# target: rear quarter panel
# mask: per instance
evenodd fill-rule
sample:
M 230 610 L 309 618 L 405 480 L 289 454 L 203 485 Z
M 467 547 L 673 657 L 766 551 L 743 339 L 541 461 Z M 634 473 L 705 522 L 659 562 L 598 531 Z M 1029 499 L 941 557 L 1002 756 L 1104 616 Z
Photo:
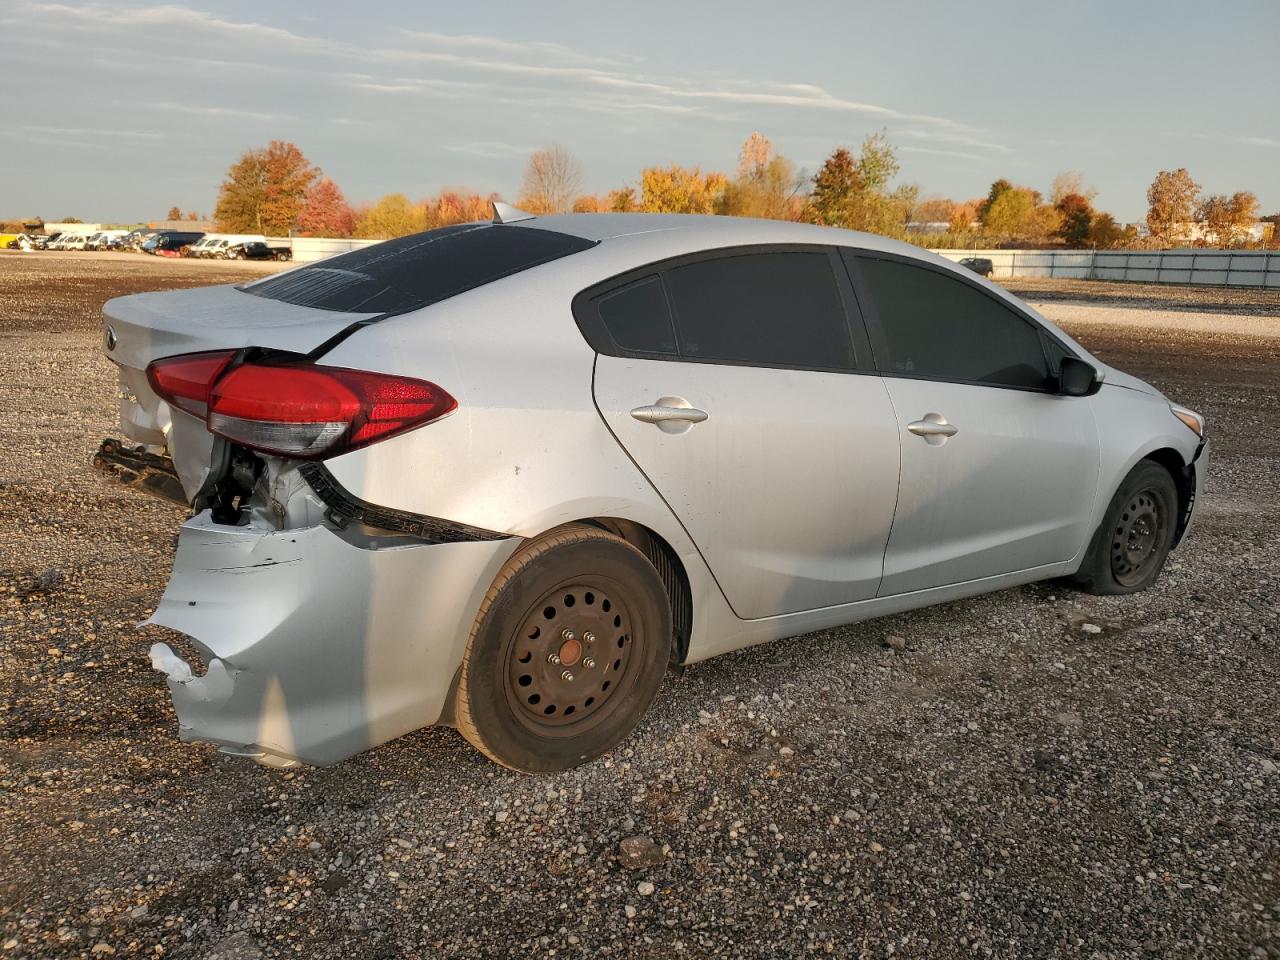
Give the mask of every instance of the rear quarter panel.
M 728 607 L 691 538 L 607 429 L 591 398 L 595 354 L 582 337 L 569 309 L 573 294 L 599 278 L 599 266 L 588 263 L 592 250 L 563 261 L 496 282 L 414 313 L 382 321 L 354 334 L 325 356 L 324 363 L 419 377 L 436 383 L 457 398 L 459 408 L 446 418 L 387 441 L 326 461 L 326 465 L 345 490 L 370 503 L 528 538 L 568 522 L 597 516 L 638 522 L 665 538 L 680 559 L 689 579 L 695 614 L 691 656 L 705 631 L 706 615 Z

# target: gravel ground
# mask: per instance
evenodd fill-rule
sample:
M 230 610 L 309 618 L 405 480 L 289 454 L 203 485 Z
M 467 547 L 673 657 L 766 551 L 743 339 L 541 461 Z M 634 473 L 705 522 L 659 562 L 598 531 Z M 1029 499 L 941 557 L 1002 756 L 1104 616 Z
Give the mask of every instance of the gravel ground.
M 1088 347 L 1207 414 L 1217 444 L 1198 527 L 1153 591 L 1131 598 L 1091 598 L 1051 582 L 777 643 L 699 664 L 667 684 L 653 713 L 614 755 L 560 776 L 520 777 L 485 762 L 452 729 L 428 729 L 328 769 L 276 772 L 178 741 L 168 693 L 144 652 L 165 631 L 134 628 L 160 597 L 182 511 L 104 480 L 87 465 L 100 436 L 116 433 L 113 372 L 98 348 L 97 310 L 111 294 L 249 277 L 244 267 L 117 258 L 0 257 L 0 443 L 11 453 L 0 461 L 0 957 L 319 957 L 499 956 L 755 957 L 1280 957 L 1280 539 L 1280 344 L 1272 338 L 1093 322 L 1069 327 Z M 1139 288 L 1036 284 L 1027 294 L 1050 312 L 1063 301 L 1149 311 L 1176 294 L 1182 312 L 1280 315 L 1280 295 Z

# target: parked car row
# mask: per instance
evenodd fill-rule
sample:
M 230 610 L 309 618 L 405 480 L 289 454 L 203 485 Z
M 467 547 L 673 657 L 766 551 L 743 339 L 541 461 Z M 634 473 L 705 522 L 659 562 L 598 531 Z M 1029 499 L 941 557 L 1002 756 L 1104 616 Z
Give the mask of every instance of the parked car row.
M 292 259 L 292 248 L 287 242 L 270 242 L 260 235 L 208 234 L 198 231 L 156 230 L 139 229 L 135 230 L 111 230 L 95 232 L 65 232 L 48 235 L 23 234 L 8 243 L 9 248 L 27 250 L 116 250 L 140 252 L 167 257 L 188 257 L 212 259 L 274 260 L 285 261 Z

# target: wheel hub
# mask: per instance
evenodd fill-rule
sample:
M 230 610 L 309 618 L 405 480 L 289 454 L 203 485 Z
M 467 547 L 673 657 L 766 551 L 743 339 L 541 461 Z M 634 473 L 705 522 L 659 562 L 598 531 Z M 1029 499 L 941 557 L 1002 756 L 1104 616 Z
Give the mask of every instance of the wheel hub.
M 1140 580 L 1156 557 L 1161 523 L 1161 505 L 1151 490 L 1145 490 L 1134 495 L 1121 513 L 1114 533 L 1111 554 L 1112 570 L 1118 582 L 1129 585 Z
M 600 710 L 625 683 L 633 646 L 630 615 L 621 592 L 602 583 L 579 581 L 550 590 L 530 610 L 510 646 L 508 669 L 508 696 L 519 708 L 526 721 L 538 727 L 562 727 L 580 722 Z

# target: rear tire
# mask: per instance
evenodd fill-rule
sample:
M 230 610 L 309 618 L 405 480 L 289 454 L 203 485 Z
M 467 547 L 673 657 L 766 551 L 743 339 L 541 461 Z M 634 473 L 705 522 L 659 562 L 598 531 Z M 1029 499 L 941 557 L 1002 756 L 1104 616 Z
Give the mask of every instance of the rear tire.
M 1086 592 L 1098 595 L 1124 595 L 1148 589 L 1158 577 L 1172 547 L 1178 514 L 1178 497 L 1176 487 L 1167 469 L 1151 460 L 1143 460 L 1124 478 L 1090 544 L 1082 566 L 1073 579 L 1074 583 Z
M 593 527 L 574 525 L 526 544 L 507 562 L 484 599 L 467 645 L 457 695 L 455 723 L 471 744 L 497 763 L 528 774 L 564 771 L 606 753 L 630 734 L 657 695 L 672 648 L 672 620 L 668 598 L 658 573 L 638 549 L 616 536 Z

